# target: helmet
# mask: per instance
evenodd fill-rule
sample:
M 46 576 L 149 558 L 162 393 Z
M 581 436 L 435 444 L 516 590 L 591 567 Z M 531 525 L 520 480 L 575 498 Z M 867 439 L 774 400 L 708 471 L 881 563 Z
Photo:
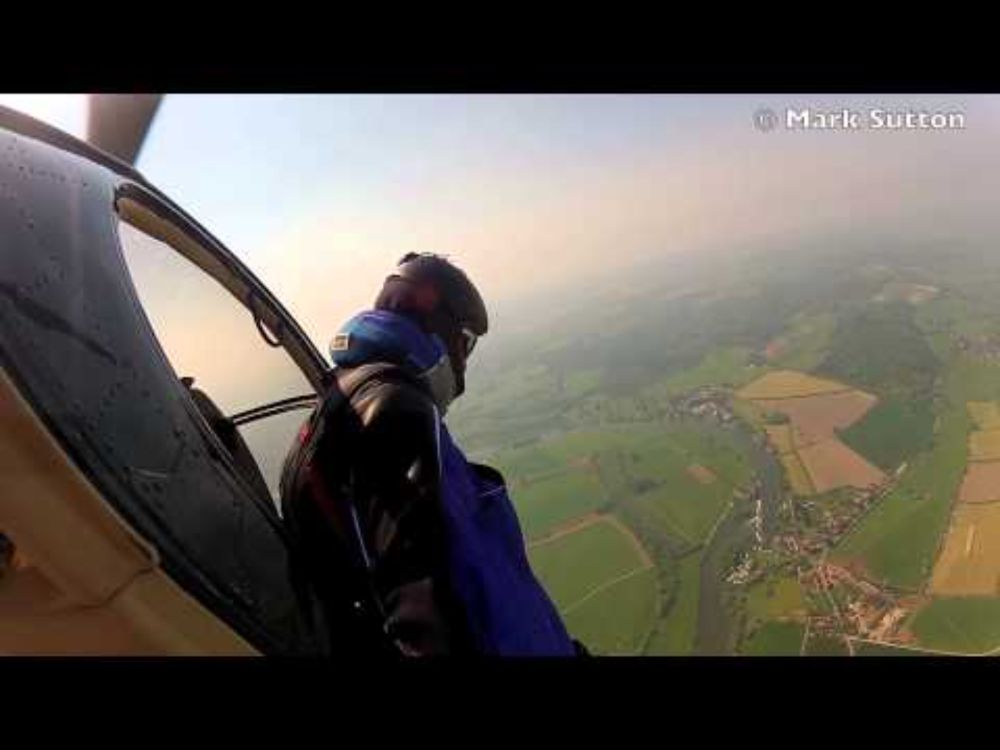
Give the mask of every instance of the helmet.
M 438 292 L 431 302 L 436 303 L 429 312 L 436 310 L 444 313 L 460 327 L 468 330 L 476 336 L 485 335 L 488 329 L 488 317 L 484 303 L 478 291 L 463 271 L 441 256 L 430 253 L 408 253 L 399 262 L 396 272 L 388 277 L 387 282 L 396 279 L 401 279 L 420 285 L 428 285 Z
M 478 291 L 462 270 L 458 268 L 442 256 L 430 253 L 409 253 L 400 260 L 394 273 L 389 275 L 375 302 L 375 307 L 399 312 L 415 318 L 426 331 L 438 335 L 446 347 L 455 382 L 454 395 L 460 395 L 464 390 L 465 362 L 479 337 L 488 331 L 488 319 L 485 305 Z

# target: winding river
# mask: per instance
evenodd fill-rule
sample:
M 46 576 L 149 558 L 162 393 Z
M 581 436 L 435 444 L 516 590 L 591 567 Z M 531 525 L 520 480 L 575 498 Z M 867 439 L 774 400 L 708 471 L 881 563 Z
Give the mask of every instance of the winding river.
M 705 655 L 725 655 L 733 652 L 736 632 L 736 613 L 727 610 L 724 591 L 726 585 L 723 579 L 736 557 L 753 546 L 755 539 L 753 520 L 756 510 L 755 503 L 737 498 L 719 524 L 702 553 L 699 582 L 698 624 L 695 645 L 695 653 Z M 754 433 L 741 422 L 727 428 L 732 430 L 755 468 L 755 480 L 759 485 L 761 530 L 765 543 L 773 533 L 783 495 L 781 466 L 773 454 L 754 440 Z

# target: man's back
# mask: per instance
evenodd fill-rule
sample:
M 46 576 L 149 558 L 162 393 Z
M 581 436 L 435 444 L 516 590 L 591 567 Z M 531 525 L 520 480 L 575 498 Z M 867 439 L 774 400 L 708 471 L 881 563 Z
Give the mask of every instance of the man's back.
M 353 391 L 349 402 L 351 419 L 356 419 L 359 427 L 355 458 L 355 503 L 377 594 L 384 603 L 387 628 L 405 653 L 432 654 L 467 651 L 470 647 L 459 605 L 452 594 L 448 563 L 448 542 L 441 505 L 437 435 L 439 418 L 434 402 L 426 392 L 397 369 L 384 369 L 373 377 L 366 365 L 343 372 L 338 379 L 344 392 Z M 364 382 L 356 391 L 351 385 L 358 381 Z
M 404 654 L 435 654 L 469 650 L 468 639 L 462 631 L 460 611 L 449 592 L 446 541 L 439 504 L 438 453 L 436 443 L 437 419 L 434 403 L 423 390 L 392 365 L 373 363 L 353 368 L 338 369 L 329 399 L 348 397 L 344 403 L 314 415 L 310 433 L 287 459 L 282 494 L 286 522 L 307 555 L 310 572 L 327 600 L 340 600 L 348 588 L 333 571 L 315 569 L 365 564 L 371 582 L 376 599 L 377 617 Z M 340 511 L 349 502 L 356 512 L 357 525 Z M 294 466 L 300 452 L 309 450 L 308 465 Z M 348 560 L 338 553 L 346 544 Z M 340 606 L 330 617 L 344 616 Z M 329 533 L 330 526 L 339 527 L 336 534 Z M 336 546 L 338 555 L 328 554 Z M 361 545 L 351 544 L 360 537 Z
M 327 601 L 351 600 L 365 616 L 354 620 L 362 631 L 375 621 L 397 650 L 405 654 L 473 653 L 534 655 L 567 655 L 575 652 L 555 607 L 531 572 L 519 524 L 499 471 L 468 463 L 441 420 L 450 403 L 464 392 L 466 362 L 478 338 L 487 332 L 486 310 L 476 289 L 461 271 L 440 256 L 409 254 L 386 281 L 373 310 L 362 312 L 342 327 L 332 342 L 334 385 L 289 458 L 281 486 L 285 514 L 317 581 L 326 578 Z M 349 572 L 338 578 L 338 568 Z

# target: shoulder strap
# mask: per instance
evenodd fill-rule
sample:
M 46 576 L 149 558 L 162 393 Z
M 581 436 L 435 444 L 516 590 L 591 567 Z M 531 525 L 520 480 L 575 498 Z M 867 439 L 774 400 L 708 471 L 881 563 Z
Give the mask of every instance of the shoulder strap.
M 331 373 L 330 385 L 312 423 L 315 429 L 326 429 L 326 419 L 336 418 L 337 411 L 348 407 L 352 399 L 364 386 L 376 380 L 403 382 L 413 386 L 430 397 L 427 387 L 418 377 L 397 364 L 383 362 L 368 364 Z M 362 579 L 367 595 L 369 611 L 380 623 L 383 634 L 388 637 L 388 618 L 376 591 L 372 577 L 372 561 L 361 527 L 352 491 L 336 498 L 332 496 L 324 481 L 309 481 L 318 502 L 325 507 L 327 515 L 343 518 L 342 531 L 353 542 L 355 562 L 360 564 L 358 572 Z M 348 482 L 353 487 L 353 471 Z
M 341 373 L 334 369 L 330 392 L 327 397 L 329 404 L 327 414 L 348 404 L 365 385 L 376 380 L 383 382 L 390 381 L 404 382 L 417 388 L 431 398 L 425 384 L 416 376 L 397 364 L 385 362 L 377 362 L 348 369 Z M 371 569 L 370 557 L 354 504 L 352 498 L 348 498 L 351 531 L 366 569 Z
M 378 379 L 404 382 L 413 386 L 430 396 L 427 386 L 419 377 L 398 364 L 386 362 L 379 362 L 362 365 L 344 370 L 335 369 L 332 374 L 332 383 L 326 398 L 341 398 L 350 401 L 358 391 L 370 382 Z

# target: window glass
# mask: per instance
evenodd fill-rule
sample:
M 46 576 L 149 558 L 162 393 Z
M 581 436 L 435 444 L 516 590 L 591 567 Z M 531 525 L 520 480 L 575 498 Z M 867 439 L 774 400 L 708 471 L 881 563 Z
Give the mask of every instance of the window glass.
M 309 410 L 297 409 L 240 425 L 238 429 L 256 460 L 273 498 L 277 500 L 279 496 L 279 486 L 281 470 L 288 450 L 296 439 L 303 424 L 308 418 Z
M 123 254 L 139 298 L 160 344 L 179 378 L 192 377 L 194 387 L 204 392 L 227 417 L 252 408 L 283 399 L 313 392 L 312 386 L 284 349 L 269 346 L 258 331 L 251 312 L 210 275 L 162 241 L 122 220 L 119 226 Z M 283 459 L 306 412 L 298 410 L 248 423 L 240 429 L 273 495 L 277 494 L 278 477 Z

